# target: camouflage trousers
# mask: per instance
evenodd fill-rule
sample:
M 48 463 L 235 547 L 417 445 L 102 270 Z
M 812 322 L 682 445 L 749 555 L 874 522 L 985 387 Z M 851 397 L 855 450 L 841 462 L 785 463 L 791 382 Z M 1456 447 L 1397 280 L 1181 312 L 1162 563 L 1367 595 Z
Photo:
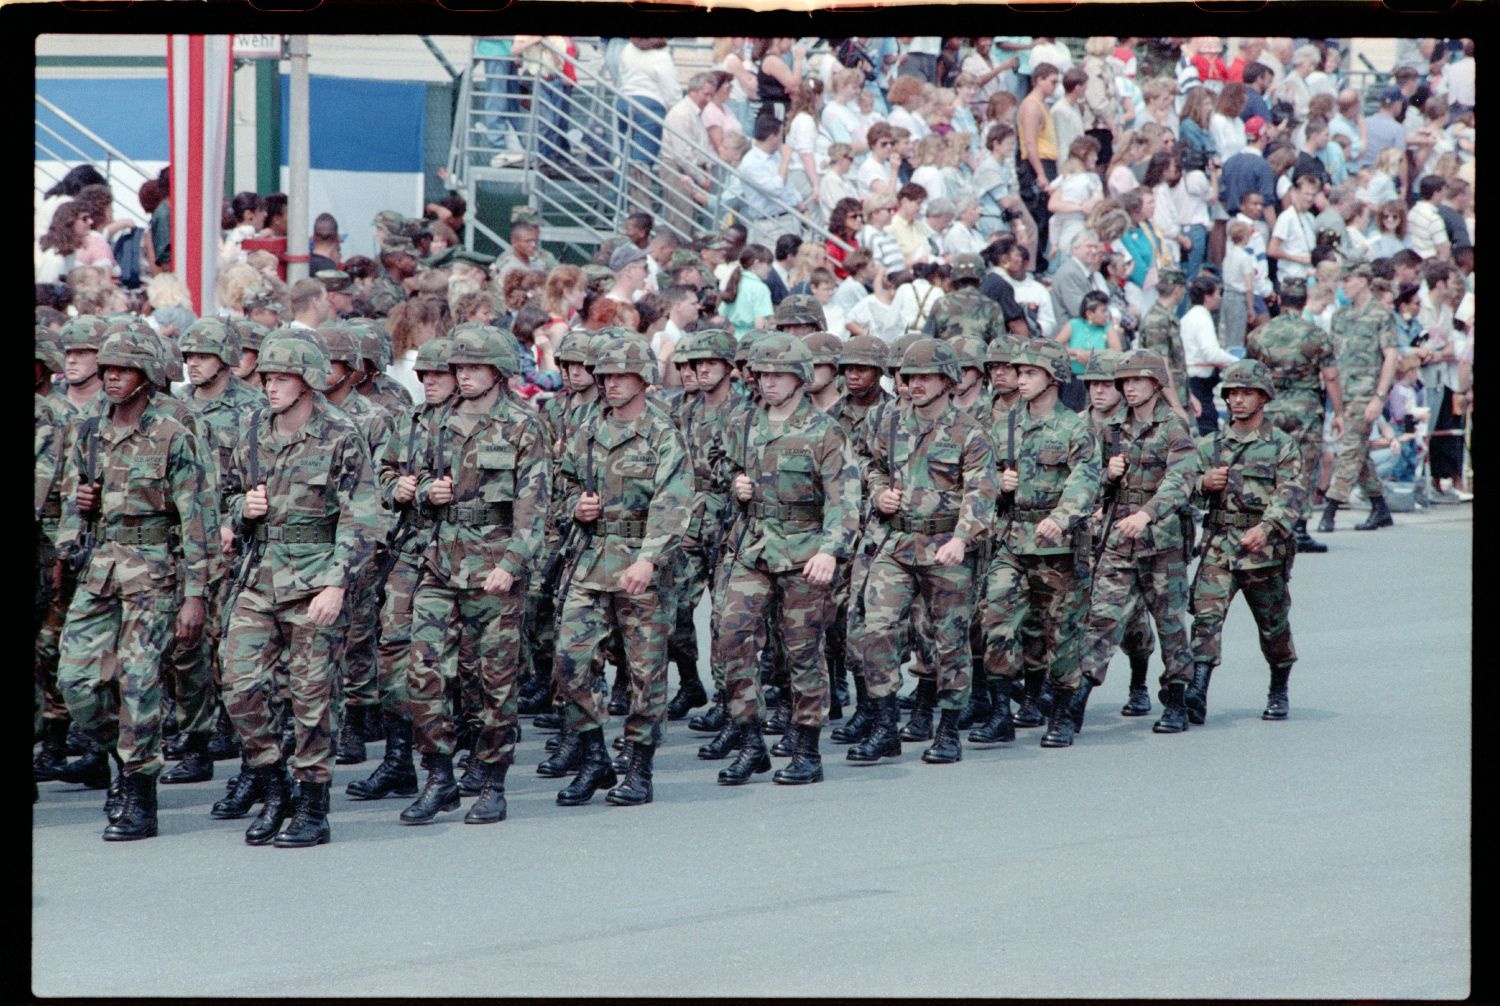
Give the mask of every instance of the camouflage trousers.
M 411 649 L 407 684 L 416 749 L 425 754 L 453 755 L 456 749 L 456 720 L 448 701 L 447 686 L 458 677 L 462 651 L 469 650 L 480 671 L 479 733 L 473 755 L 486 764 L 512 764 L 517 734 L 517 681 L 523 656 L 520 646 L 520 634 L 526 594 L 524 581 L 515 582 L 510 591 L 502 595 L 449 587 L 430 571 L 424 571 L 412 603 Z
M 792 697 L 792 721 L 798 725 L 821 727 L 826 723 L 829 709 L 829 679 L 824 651 L 824 634 L 834 611 L 831 585 L 812 585 L 799 568 L 781 573 L 769 573 L 762 562 L 751 568 L 735 561 L 727 575 L 719 630 L 714 637 L 713 663 L 722 666 L 729 714 L 736 724 L 749 725 L 761 719 L 764 706 L 758 655 L 777 641 L 786 652 L 788 683 Z M 768 620 L 768 613 L 775 610 L 775 618 Z
M 1163 685 L 1172 680 L 1188 681 L 1191 677 L 1191 656 L 1185 622 L 1188 606 L 1186 567 L 1181 548 L 1138 557 L 1110 548 L 1101 555 L 1094 573 L 1090 605 L 1086 618 L 1080 671 L 1097 685 L 1103 684 L 1114 650 L 1125 642 L 1127 655 L 1140 654 L 1139 640 L 1129 640 L 1132 628 L 1148 617 L 1154 618 L 1162 641 Z M 1149 624 L 1144 628 L 1149 639 Z
M 176 718 L 179 730 L 186 734 L 208 735 L 212 730 L 219 690 L 216 669 L 221 628 L 224 580 L 209 582 L 203 599 L 206 613 L 203 630 L 197 642 L 190 646 L 175 640 L 163 662 L 163 677 L 176 703 Z
M 58 683 L 58 664 L 60 652 L 60 642 L 70 603 L 76 589 L 76 578 L 65 567 L 60 590 L 53 592 L 35 640 L 34 673 L 35 686 L 39 695 L 40 715 L 42 719 L 67 721 L 69 717 L 68 707 Z
M 413 624 L 413 600 L 422 571 L 416 563 L 397 560 L 385 582 L 385 598 L 380 614 L 380 628 L 377 655 L 379 703 L 384 714 L 401 716 L 408 715 L 408 676 L 411 653 Z
M 345 704 L 352 706 L 373 706 L 379 703 L 377 652 L 381 609 L 377 602 L 379 573 L 384 562 L 385 548 L 379 547 L 375 555 L 359 571 L 347 594 L 344 613 L 349 625 L 348 638 L 341 671 Z
M 864 592 L 868 583 L 875 553 L 865 554 L 857 553 L 850 565 L 851 596 L 845 612 L 845 642 L 844 651 L 848 668 L 856 677 L 865 678 L 864 652 L 869 640 L 866 624 L 867 620 L 864 604 Z M 914 606 L 906 637 L 902 638 L 899 666 L 904 666 L 908 657 L 915 653 L 914 676 L 920 679 L 935 679 L 937 662 L 931 643 L 930 624 L 923 606 Z M 872 551 L 876 543 L 872 541 Z
M 331 627 L 314 626 L 307 614 L 311 596 L 278 602 L 257 589 L 246 588 L 237 595 L 221 652 L 223 656 L 223 700 L 242 744 L 245 763 L 252 768 L 270 767 L 279 761 L 279 727 L 272 708 L 278 698 L 277 671 L 285 666 L 284 683 L 294 722 L 294 747 L 290 765 L 292 775 L 300 781 L 322 783 L 331 781 L 334 760 L 333 739 L 337 731 L 337 709 L 341 704 L 339 671 L 348 630 L 347 607 Z
M 593 687 L 593 667 L 596 655 L 615 629 L 620 633 L 630 685 L 630 706 L 625 723 L 625 739 L 646 744 L 653 743 L 653 728 L 665 718 L 667 699 L 667 639 L 672 629 L 673 611 L 666 602 L 660 584 L 653 584 L 642 594 L 634 597 L 622 591 L 598 591 L 572 583 L 559 617 L 555 667 L 565 705 L 567 728 L 574 733 L 603 728 L 608 715 Z
M 170 591 L 145 591 L 124 595 L 97 595 L 83 589 L 73 593 L 60 643 L 58 682 L 73 721 L 98 741 L 116 750 L 126 773 L 155 776 L 163 769 L 161 662 L 172 641 L 178 602 Z
M 1365 420 L 1363 413 L 1367 398 L 1361 397 L 1353 400 L 1346 400 L 1343 411 L 1344 433 L 1339 442 L 1338 456 L 1334 474 L 1325 495 L 1326 499 L 1347 504 L 1352 487 L 1357 484 L 1370 500 L 1383 496 L 1383 488 L 1371 458 L 1369 440 L 1372 423 Z
M 985 670 L 988 679 L 1005 678 L 1014 681 L 1025 671 L 1047 672 L 1054 688 L 1072 691 L 1081 684 L 1080 658 L 1081 634 L 1087 582 L 1077 575 L 1073 554 L 1017 554 L 1001 546 L 992 560 L 986 581 L 985 603 L 982 614 L 986 645 Z
M 1289 435 L 1297 445 L 1301 460 L 1301 483 L 1303 491 L 1304 518 L 1317 484 L 1320 463 L 1323 450 L 1323 412 L 1321 402 L 1315 399 L 1303 397 L 1293 398 L 1279 398 L 1267 406 L 1266 413 L 1276 427 Z
M 677 566 L 672 587 L 674 623 L 668 644 L 668 658 L 678 667 L 679 677 L 696 676 L 698 665 L 698 646 L 695 616 L 699 602 L 713 578 L 708 562 L 708 551 L 701 543 L 685 542 L 678 550 Z
M 1221 638 L 1225 617 L 1237 591 L 1243 592 L 1258 630 L 1262 654 L 1270 667 L 1289 666 L 1297 660 L 1289 620 L 1291 600 L 1284 564 L 1241 571 L 1200 563 L 1193 585 L 1191 604 L 1193 661 L 1218 665 L 1221 661 Z
M 559 579 L 565 572 L 561 563 L 551 579 L 539 575 L 529 578 L 522 645 L 526 648 L 527 667 L 532 675 L 543 675 L 549 682 L 553 676 L 553 657 L 556 639 L 556 593 L 559 587 Z M 545 542 L 543 555 L 538 567 L 544 571 L 562 546 L 562 536 L 550 531 Z
M 915 646 L 921 664 L 935 677 L 941 709 L 961 709 L 969 696 L 971 667 L 969 630 L 972 613 L 973 558 L 954 566 L 908 564 L 883 551 L 874 558 L 863 596 L 865 619 L 858 647 L 863 654 L 868 695 L 878 699 L 898 691 L 903 652 L 914 630 L 925 643 Z

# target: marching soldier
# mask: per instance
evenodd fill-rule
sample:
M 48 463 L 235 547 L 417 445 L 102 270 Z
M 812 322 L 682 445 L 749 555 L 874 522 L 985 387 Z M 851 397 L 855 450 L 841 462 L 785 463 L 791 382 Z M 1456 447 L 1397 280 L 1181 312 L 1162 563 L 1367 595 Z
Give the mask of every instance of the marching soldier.
M 241 356 L 232 371 L 234 376 L 258 390 L 263 390 L 260 376 L 256 368 L 260 348 L 269 330 L 264 325 L 245 319 L 232 318 L 227 322 L 240 338 Z
M 1166 362 L 1170 382 L 1162 391 L 1163 397 L 1178 415 L 1190 422 L 1189 406 L 1195 416 L 1199 408 L 1190 394 L 1184 348 L 1181 340 L 1177 309 L 1186 293 L 1187 279 L 1179 269 L 1163 267 L 1158 274 L 1158 297 L 1142 319 L 1136 333 L 1135 348 L 1152 350 Z
M 391 336 L 380 322 L 363 318 L 350 320 L 350 326 L 357 332 L 360 358 L 355 377 L 354 389 L 379 404 L 393 415 L 399 415 L 411 409 L 415 403 L 406 387 L 384 373 L 392 362 Z
M 955 287 L 932 306 L 921 334 L 940 339 L 951 339 L 961 336 L 972 338 L 986 345 L 1006 335 L 1007 329 L 999 304 L 978 290 L 985 274 L 984 260 L 977 254 L 967 253 L 955 257 L 950 271 Z
M 982 429 L 987 429 L 990 421 L 991 403 L 986 393 L 985 364 L 984 360 L 986 345 L 978 340 L 968 336 L 959 336 L 951 340 L 957 359 L 961 378 L 952 395 L 954 406 L 978 422 Z
M 37 533 L 37 582 L 34 607 L 38 628 L 34 666 L 36 701 L 34 729 L 41 746 L 33 761 L 33 782 L 49 780 L 66 764 L 68 721 L 65 701 L 57 690 L 55 660 L 42 661 L 40 646 L 48 611 L 54 600 L 58 528 L 62 512 L 60 486 L 66 459 L 62 448 L 71 407 L 53 384 L 53 376 L 65 373 L 66 365 L 60 339 L 44 326 L 37 326 L 35 337 L 34 388 L 34 511 Z
M 844 396 L 838 384 L 839 362 L 844 343 L 836 336 L 826 331 L 817 331 L 802 337 L 813 358 L 813 380 L 804 391 L 807 396 L 820 411 L 830 414 Z

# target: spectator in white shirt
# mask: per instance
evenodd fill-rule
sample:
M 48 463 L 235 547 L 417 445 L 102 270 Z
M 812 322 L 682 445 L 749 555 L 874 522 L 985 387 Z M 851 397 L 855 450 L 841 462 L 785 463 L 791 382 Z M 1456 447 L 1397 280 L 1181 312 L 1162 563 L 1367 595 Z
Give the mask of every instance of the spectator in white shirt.
M 859 246 L 869 251 L 876 262 L 885 272 L 890 273 L 898 271 L 905 267 L 905 260 L 898 242 L 884 230 L 892 220 L 897 200 L 893 194 L 875 194 L 864 200 L 865 225 L 858 235 Z
M 1027 249 L 1019 243 L 1012 243 L 1001 257 L 998 265 L 991 270 L 997 273 L 1011 286 L 1016 303 L 1031 312 L 1037 323 L 1040 337 L 1049 338 L 1055 334 L 1058 325 L 1050 291 L 1028 271 L 1030 255 Z
M 825 330 L 832 333 L 842 339 L 848 339 L 844 310 L 834 303 L 834 296 L 839 284 L 836 275 L 829 269 L 820 267 L 813 270 L 809 278 L 809 290 L 822 308 L 825 320 Z
M 942 235 L 944 254 L 950 259 L 958 254 L 979 253 L 987 242 L 977 229 L 980 221 L 980 209 L 978 200 L 974 196 L 965 195 L 954 201 L 954 220 Z
M 866 128 L 858 104 L 858 98 L 864 83 L 863 71 L 853 68 L 847 68 L 835 72 L 831 79 L 831 89 L 820 114 L 821 129 L 833 143 L 847 144 L 856 156 L 863 154 L 868 148 L 866 137 Z
M 674 229 L 692 232 L 700 228 L 697 208 L 708 207 L 712 177 L 709 172 L 711 141 L 701 115 L 715 91 L 715 79 L 712 73 L 701 72 L 690 79 L 686 93 L 665 115 L 661 165 L 665 175 L 665 209 Z
M 1197 420 L 1199 435 L 1212 435 L 1218 429 L 1218 408 L 1212 392 L 1220 380 L 1218 371 L 1237 362 L 1237 357 L 1224 350 L 1217 337 L 1212 313 L 1220 308 L 1223 294 L 1219 281 L 1206 275 L 1194 279 L 1189 286 L 1189 301 L 1191 306 L 1181 319 L 1180 330 L 1191 393 L 1199 402 L 1202 408 Z
M 1051 112 L 1057 148 L 1060 152 L 1069 151 L 1073 140 L 1084 133 L 1082 110 L 1084 94 L 1088 81 L 1087 73 L 1075 68 L 1062 73 L 1062 96 L 1051 106 Z
M 673 351 L 688 327 L 699 319 L 699 305 L 696 291 L 687 286 L 671 286 L 661 295 L 666 311 L 666 324 L 651 338 L 651 348 L 657 359 L 664 386 L 681 386 L 681 378 L 676 369 L 671 363 Z
M 1450 103 L 1468 108 L 1474 107 L 1476 98 L 1475 75 L 1475 62 L 1473 58 L 1473 39 L 1463 39 L 1461 56 L 1458 60 L 1448 63 L 1442 71 L 1447 95 Z
M 844 260 L 844 265 L 848 272 L 848 276 L 838 284 L 830 300 L 830 306 L 837 310 L 844 318 L 870 292 L 865 284 L 873 282 L 876 264 L 869 252 L 863 249 L 856 249 Z M 842 338 L 848 338 L 849 332 L 844 329 L 829 329 Z
M 899 185 L 898 177 L 899 161 L 895 156 L 895 137 L 891 126 L 884 122 L 877 122 L 866 131 L 868 154 L 857 170 L 856 181 L 861 193 L 866 197 L 876 194 L 894 194 Z
M 934 263 L 921 263 L 902 275 L 910 278 L 897 286 L 892 304 L 900 314 L 903 332 L 923 329 L 932 307 L 944 296 L 945 290 L 938 284 L 935 270 L 939 267 Z
M 838 201 L 848 198 L 858 199 L 860 195 L 858 188 L 849 175 L 854 155 L 848 143 L 833 143 L 828 147 L 826 172 L 821 176 L 818 201 L 821 221 L 828 221 Z
M 891 109 L 886 121 L 894 128 L 903 128 L 909 131 L 914 141 L 919 141 L 932 131 L 921 114 L 927 103 L 926 93 L 929 85 L 914 77 L 899 77 L 891 86 L 886 97 Z
M 1294 177 L 1290 195 L 1291 205 L 1278 216 L 1267 249 L 1267 256 L 1278 260 L 1278 279 L 1305 278 L 1312 270 L 1312 252 L 1316 245 L 1314 215 L 1309 211 L 1321 186 L 1317 176 L 1307 173 Z
M 749 224 L 749 243 L 762 244 L 773 247 L 781 234 L 797 231 L 800 225 L 789 209 L 801 209 L 802 197 L 787 181 L 790 162 L 789 151 L 782 144 L 780 123 L 763 115 L 755 122 L 755 140 L 739 165 L 738 175 L 744 185 L 743 200 Z
M 845 325 L 851 335 L 872 335 L 889 344 L 902 335 L 905 330 L 900 310 L 894 306 L 895 289 L 887 283 L 886 271 L 876 265 L 874 275 L 874 289 L 849 311 Z
M 1406 236 L 1409 247 L 1425 260 L 1434 258 L 1445 259 L 1450 258 L 1451 248 L 1447 231 L 1436 203 L 1436 199 L 1447 183 L 1440 176 L 1430 176 L 1421 180 L 1418 189 L 1420 197 L 1407 215 L 1406 226 Z

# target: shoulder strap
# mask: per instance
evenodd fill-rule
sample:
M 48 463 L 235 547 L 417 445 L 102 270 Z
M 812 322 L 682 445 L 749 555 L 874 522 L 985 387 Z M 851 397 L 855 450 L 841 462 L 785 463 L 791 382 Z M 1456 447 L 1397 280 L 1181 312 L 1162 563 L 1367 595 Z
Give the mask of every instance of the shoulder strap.
M 258 427 L 265 410 L 257 409 L 251 414 L 248 436 L 248 447 L 247 458 L 251 489 L 261 484 Z
M 92 416 L 85 421 L 82 428 L 82 434 L 87 444 L 87 468 L 85 474 L 91 484 L 99 479 L 98 460 L 98 442 L 97 433 L 100 417 Z

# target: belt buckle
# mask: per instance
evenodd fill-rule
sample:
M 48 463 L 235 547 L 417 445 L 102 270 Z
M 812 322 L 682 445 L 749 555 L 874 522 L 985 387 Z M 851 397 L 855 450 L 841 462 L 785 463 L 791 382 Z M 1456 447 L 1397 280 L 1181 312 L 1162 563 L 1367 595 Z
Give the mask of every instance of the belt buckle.
M 282 542 L 286 540 L 285 528 L 281 526 L 269 526 L 265 528 L 267 542 Z

